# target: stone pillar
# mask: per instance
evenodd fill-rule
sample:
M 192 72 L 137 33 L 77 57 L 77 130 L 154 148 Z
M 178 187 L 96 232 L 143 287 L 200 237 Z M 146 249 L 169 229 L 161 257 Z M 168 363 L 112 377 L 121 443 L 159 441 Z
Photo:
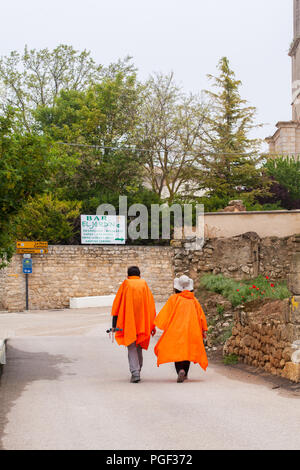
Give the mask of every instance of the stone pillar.
M 294 0 L 294 39 L 299 38 L 300 36 L 300 0 Z
M 294 247 L 291 265 L 291 270 L 288 279 L 288 286 L 293 295 L 290 301 L 290 321 L 293 326 L 293 340 L 292 347 L 294 351 L 291 357 L 291 362 L 287 363 L 283 372 L 283 376 L 295 382 L 300 383 L 300 235 L 296 235 L 294 238 Z
M 269 145 L 269 153 L 276 155 L 286 154 L 291 155 L 299 155 L 299 134 L 300 112 L 300 0 L 294 0 L 294 24 L 293 41 L 289 50 L 289 56 L 291 57 L 292 65 L 292 121 L 286 122 L 279 121 L 276 126 L 277 130 L 273 136 L 267 138 L 266 141 Z
M 292 99 L 293 121 L 299 121 L 300 117 L 300 60 L 300 4 L 300 0 L 294 0 L 294 33 L 293 42 L 290 49 L 289 54 L 292 60 Z
M 300 154 L 300 123 L 297 121 L 293 121 L 285 122 L 281 121 L 276 124 L 277 130 L 274 135 L 265 139 L 269 146 L 269 153 L 272 155 L 287 155 L 294 156 Z

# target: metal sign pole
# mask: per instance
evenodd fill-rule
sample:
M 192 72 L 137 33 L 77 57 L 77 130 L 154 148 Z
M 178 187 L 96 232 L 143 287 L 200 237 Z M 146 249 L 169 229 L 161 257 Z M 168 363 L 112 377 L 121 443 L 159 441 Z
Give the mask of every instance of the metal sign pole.
M 29 302 L 28 289 L 28 276 L 30 275 L 26 274 L 25 273 L 26 289 L 26 310 L 27 312 L 29 308 L 28 306 Z
M 28 277 L 31 272 L 32 274 L 32 263 L 31 254 L 23 254 L 23 263 L 22 261 L 23 267 L 23 272 L 25 275 L 25 286 L 26 306 L 26 311 L 30 310 L 29 309 L 29 282 Z

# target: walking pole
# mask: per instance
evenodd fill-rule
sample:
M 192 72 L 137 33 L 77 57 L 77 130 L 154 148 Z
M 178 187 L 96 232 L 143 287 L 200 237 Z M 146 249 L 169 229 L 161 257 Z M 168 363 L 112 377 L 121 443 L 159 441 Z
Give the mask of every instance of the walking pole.
M 114 333 L 119 331 L 123 331 L 122 329 L 116 328 L 111 328 L 107 330 L 106 329 L 106 333 L 110 334 L 109 335 L 110 340 L 111 338 L 112 343 L 114 343 Z

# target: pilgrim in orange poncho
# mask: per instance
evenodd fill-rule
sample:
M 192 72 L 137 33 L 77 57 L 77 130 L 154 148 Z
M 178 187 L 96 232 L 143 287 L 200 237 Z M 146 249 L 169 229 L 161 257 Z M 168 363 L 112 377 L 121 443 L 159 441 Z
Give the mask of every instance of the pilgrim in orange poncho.
M 148 350 L 150 340 L 150 336 L 155 334 L 154 320 L 156 315 L 155 302 L 152 294 L 145 280 L 140 278 L 140 272 L 138 267 L 132 267 L 128 269 L 128 277 L 121 285 L 118 291 L 112 307 L 113 327 L 122 331 L 116 331 L 115 336 L 117 343 L 128 347 L 128 351 L 129 365 L 132 376 L 132 382 L 138 382 L 140 379 L 140 372 L 142 365 L 142 349 Z
M 183 276 L 174 282 L 174 287 L 179 289 L 176 294 L 172 295 L 155 319 L 155 325 L 164 332 L 156 345 L 154 350 L 157 357 L 157 365 L 171 362 L 175 362 L 175 366 L 181 383 L 186 378 L 190 362 L 198 363 L 205 371 L 208 365 L 208 361 L 203 341 L 203 336 L 206 336 L 207 324 L 204 312 L 200 304 L 194 296 L 193 291 L 193 281 L 186 276 Z M 185 290 L 184 286 L 188 287 Z

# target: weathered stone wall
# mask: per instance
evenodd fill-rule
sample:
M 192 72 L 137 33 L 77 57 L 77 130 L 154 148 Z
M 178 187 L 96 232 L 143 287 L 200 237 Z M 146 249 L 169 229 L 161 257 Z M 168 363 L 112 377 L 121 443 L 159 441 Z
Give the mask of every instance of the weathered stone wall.
M 156 301 L 160 302 L 165 301 L 173 291 L 173 250 L 169 247 L 146 247 L 120 246 L 116 247 L 82 246 L 50 246 L 48 254 L 43 256 L 39 255 L 32 255 L 33 261 L 33 274 L 29 274 L 29 309 L 56 309 L 68 307 L 70 297 L 78 297 L 108 295 L 116 292 L 121 282 L 126 278 L 128 266 L 137 265 L 141 268 L 142 277 L 146 279 L 154 295 Z M 22 311 L 25 307 L 25 277 L 22 273 L 22 255 L 15 255 L 5 273 L 5 286 L 2 282 L 2 296 L 3 307 L 10 311 Z
M 235 308 L 235 325 L 232 331 L 233 336 L 227 341 L 224 350 L 224 354 L 236 354 L 244 363 L 261 368 L 275 375 L 286 376 L 286 365 L 291 362 L 291 358 L 294 352 L 292 345 L 299 337 L 298 326 L 293 322 L 291 306 L 289 300 L 282 301 L 277 300 L 261 303 L 256 301 L 240 308 Z
M 279 375 L 295 382 L 300 382 L 300 236 L 295 236 L 289 242 L 291 252 L 288 279 L 289 288 L 293 295 L 291 299 L 282 301 L 278 300 L 261 302 L 257 300 L 235 309 L 234 324 L 232 336 L 226 343 L 223 354 L 236 354 L 246 363 L 256 367 L 262 368 L 275 375 Z M 265 245 L 265 259 L 269 264 L 275 254 L 274 247 L 269 251 L 269 246 Z M 277 248 L 280 252 L 282 240 L 277 240 Z M 284 273 L 277 271 L 278 276 Z M 273 273 L 276 274 L 276 268 Z
M 267 275 L 273 280 L 287 280 L 291 267 L 293 249 L 294 236 L 282 238 L 270 237 L 260 239 L 258 247 L 259 261 L 259 266 L 258 270 L 260 274 Z
M 290 269 L 291 258 L 293 242 L 293 237 L 277 238 L 279 237 L 270 237 L 261 239 L 256 233 L 250 232 L 242 235 L 230 238 L 218 238 L 206 239 L 202 250 L 193 251 L 193 243 L 188 241 L 174 240 L 172 244 L 174 248 L 174 267 L 176 275 L 186 274 L 193 278 L 197 288 L 199 279 L 204 273 L 223 274 L 229 277 L 237 279 L 250 279 L 255 277 L 259 274 L 268 275 L 271 280 L 286 280 Z

